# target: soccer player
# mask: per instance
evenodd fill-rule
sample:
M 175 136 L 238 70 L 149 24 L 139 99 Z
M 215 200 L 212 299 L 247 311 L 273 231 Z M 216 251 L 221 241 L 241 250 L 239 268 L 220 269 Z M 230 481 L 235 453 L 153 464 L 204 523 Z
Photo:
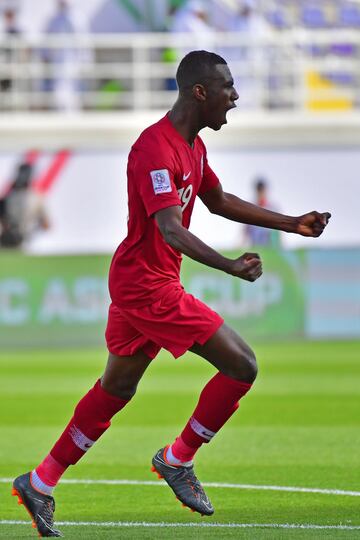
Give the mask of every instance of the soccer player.
M 204 515 L 210 515 L 215 511 L 194 472 L 193 459 L 201 445 L 210 441 L 238 408 L 240 399 L 250 390 L 257 373 L 255 355 L 248 345 L 224 322 L 221 316 L 184 290 L 179 279 L 182 254 L 211 267 L 252 283 L 262 275 L 261 259 L 257 253 L 245 253 L 235 259 L 230 259 L 213 250 L 188 230 L 196 196 L 200 197 L 210 212 L 234 221 L 315 237 L 322 233 L 330 217 L 329 213 L 311 212 L 298 217 L 287 216 L 258 207 L 224 191 L 217 177 L 208 164 L 206 149 L 197 132 L 206 127 L 218 131 L 226 121 L 226 113 L 233 108 L 238 97 L 229 68 L 223 58 L 211 52 L 193 51 L 184 57 L 177 70 L 178 99 L 169 113 L 142 133 L 131 149 L 128 164 L 129 219 L 127 236 L 117 249 L 110 266 L 109 285 L 111 298 L 106 335 L 109 357 L 104 374 L 76 406 L 73 416 L 59 439 L 45 458 L 34 470 L 15 478 L 12 491 L 25 505 L 41 536 L 60 536 L 53 523 L 54 503 L 52 492 L 69 465 L 75 465 L 109 427 L 113 416 L 126 406 L 135 393 L 139 381 L 150 363 L 162 348 L 168 349 L 176 359 L 189 350 L 209 361 L 218 371 L 205 386 L 193 414 L 175 441 L 157 451 L 152 460 L 153 470 L 163 477 L 183 504 Z

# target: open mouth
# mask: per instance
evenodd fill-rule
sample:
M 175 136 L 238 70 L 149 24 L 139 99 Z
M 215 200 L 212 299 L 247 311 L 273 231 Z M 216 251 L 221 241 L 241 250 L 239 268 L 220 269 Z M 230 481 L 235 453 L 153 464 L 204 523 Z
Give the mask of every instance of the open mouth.
M 236 108 L 238 106 L 234 103 L 231 104 L 231 105 L 227 107 L 226 112 L 227 112 L 232 109 Z
M 226 107 L 225 111 L 224 112 L 225 123 L 227 123 L 227 119 L 226 116 L 228 112 L 229 111 L 237 107 L 235 103 L 231 104 L 230 106 Z

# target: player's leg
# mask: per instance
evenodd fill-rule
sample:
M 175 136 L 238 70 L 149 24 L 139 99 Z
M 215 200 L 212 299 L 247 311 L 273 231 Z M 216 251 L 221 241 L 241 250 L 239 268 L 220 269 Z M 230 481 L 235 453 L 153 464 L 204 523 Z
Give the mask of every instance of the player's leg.
M 101 385 L 104 391 L 112 395 L 125 400 L 129 400 L 135 395 L 138 383 L 152 360 L 142 349 L 132 356 L 128 357 L 117 356 L 110 353 L 108 359 L 107 365 L 101 380 Z
M 20 503 L 24 504 L 33 519 L 33 524 L 38 530 L 41 536 L 62 536 L 54 527 L 53 516 L 55 506 L 52 494 L 53 490 L 68 467 L 76 464 L 110 426 L 112 417 L 123 408 L 135 394 L 137 385 L 147 367 L 151 361 L 150 357 L 141 350 L 133 355 L 126 357 L 120 357 L 110 353 L 104 375 L 80 401 L 75 408 L 74 414 L 64 431 L 49 453 L 39 466 L 30 473 L 23 474 L 15 479 L 13 485 L 13 495 L 18 496 Z
M 159 450 L 153 459 L 153 470 L 166 479 L 168 483 L 175 493 L 185 505 L 205 515 L 211 515 L 214 511 L 210 501 L 195 474 L 193 468 L 193 459 L 197 451 L 203 443 L 208 443 L 238 408 L 240 399 L 248 392 L 257 374 L 255 355 L 246 343 L 230 328 L 226 324 L 222 324 L 211 337 L 202 344 L 197 342 L 189 349 L 204 358 L 214 365 L 219 371 L 206 385 L 201 393 L 198 403 L 191 417 L 180 435 L 172 445 Z
M 139 351 L 133 355 L 120 357 L 110 353 L 108 361 L 103 377 L 96 382 L 93 388 L 80 400 L 75 409 L 74 414 L 64 431 L 46 458 L 35 470 L 32 475 L 32 484 L 44 493 L 51 494 L 52 488 L 58 483 L 59 479 L 68 467 L 76 464 L 110 426 L 112 417 L 126 406 L 135 393 L 138 383 L 151 360 L 143 351 Z
M 223 374 L 233 379 L 249 383 L 253 383 L 257 375 L 257 366 L 255 354 L 249 346 L 234 330 L 225 323 L 202 345 L 195 343 L 190 349 L 191 351 L 207 360 Z
M 36 527 L 42 536 L 60 536 L 59 532 L 54 529 L 53 524 L 54 501 L 52 491 L 68 467 L 77 463 L 82 457 L 108 428 L 114 415 L 126 406 L 135 393 L 137 385 L 148 365 L 158 352 L 160 348 L 141 333 L 128 322 L 122 310 L 111 303 L 106 332 L 107 345 L 110 352 L 108 362 L 103 377 L 97 381 L 93 388 L 80 400 L 69 423 L 49 454 L 36 469 L 15 479 L 13 485 L 13 494 L 18 496 L 32 516 Z
M 199 447 L 204 443 L 208 443 L 238 408 L 240 399 L 249 391 L 257 374 L 257 368 L 255 356 L 253 352 L 240 336 L 224 323 L 205 344 L 195 343 L 190 350 L 207 360 L 216 367 L 219 371 L 207 384 L 202 391 L 197 405 L 192 415 L 181 434 L 167 452 L 169 460 L 174 463 L 191 461 Z

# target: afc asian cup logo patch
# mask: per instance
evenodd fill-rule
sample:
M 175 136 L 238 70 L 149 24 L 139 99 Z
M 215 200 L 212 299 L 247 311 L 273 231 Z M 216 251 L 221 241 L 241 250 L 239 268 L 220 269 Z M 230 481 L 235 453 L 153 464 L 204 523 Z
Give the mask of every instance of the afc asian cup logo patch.
M 167 193 L 172 191 L 172 188 L 169 173 L 167 169 L 163 169 L 159 170 L 155 170 L 150 172 L 151 177 L 155 194 Z

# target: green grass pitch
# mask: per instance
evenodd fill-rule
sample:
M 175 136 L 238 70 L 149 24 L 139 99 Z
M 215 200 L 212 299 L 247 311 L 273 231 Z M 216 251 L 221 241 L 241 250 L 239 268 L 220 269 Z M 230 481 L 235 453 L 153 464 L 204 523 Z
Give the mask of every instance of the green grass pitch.
M 359 408 L 360 342 L 355 342 L 263 344 L 254 347 L 260 367 L 258 380 L 252 391 L 243 400 L 237 413 L 209 445 L 204 445 L 198 454 L 196 468 L 199 478 L 205 482 L 343 490 L 357 492 L 353 496 L 307 492 L 217 487 L 208 487 L 207 491 L 215 507 L 215 515 L 205 519 L 182 508 L 168 488 L 161 485 L 118 485 L 63 483 L 56 490 L 56 521 L 74 523 L 60 527 L 68 539 L 210 538 L 277 539 L 360 538 L 360 461 Z M 36 532 L 26 523 L 28 516 L 10 495 L 10 483 L 6 480 L 31 469 L 44 457 L 72 414 L 74 406 L 102 372 L 106 356 L 103 350 L 0 352 L 0 538 L 36 538 Z M 77 466 L 66 472 L 64 479 L 120 480 L 155 481 L 156 477 L 150 471 L 151 457 L 158 448 L 173 440 L 192 412 L 201 389 L 215 371 L 205 361 L 189 354 L 176 361 L 166 353 L 161 353 L 148 370 L 139 386 L 138 393 L 128 407 L 114 419 L 112 427 Z M 199 524 L 230 524 L 247 524 L 248 528 L 198 527 Z M 275 528 L 284 524 L 311 526 L 344 526 L 348 528 Z M 195 524 L 195 527 L 151 527 L 152 522 L 171 524 Z M 79 522 L 108 523 L 103 525 L 79 525 Z M 250 524 L 264 524 L 268 526 L 250 528 Z

